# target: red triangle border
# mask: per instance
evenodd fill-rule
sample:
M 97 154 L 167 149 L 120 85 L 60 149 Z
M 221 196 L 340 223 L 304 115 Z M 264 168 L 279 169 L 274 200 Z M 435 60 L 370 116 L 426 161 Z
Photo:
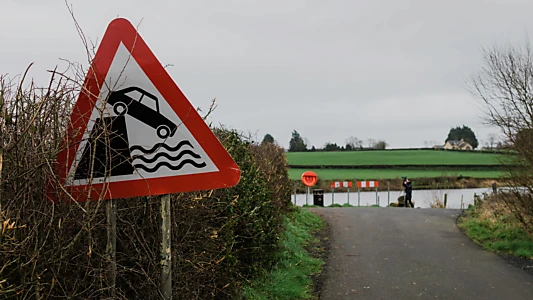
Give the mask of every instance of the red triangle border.
M 144 179 L 116 182 L 94 183 L 89 186 L 64 186 L 65 191 L 69 192 L 74 199 L 65 199 L 68 195 L 57 196 L 64 193 L 48 189 L 48 198 L 53 202 L 72 200 L 79 202 L 90 200 L 107 200 L 117 198 L 126 198 L 144 196 L 152 196 L 165 194 L 232 187 L 239 183 L 240 177 L 240 169 L 168 73 L 130 22 L 123 18 L 116 18 L 109 24 L 86 77 L 84 84 L 85 93 L 81 91 L 71 117 L 71 127 L 68 136 L 64 141 L 81 141 L 98 96 L 112 62 L 121 43 L 126 47 L 138 64 L 185 125 L 219 170 L 215 172 Z M 72 143 L 69 147 L 58 154 L 56 172 L 63 186 L 66 181 L 66 177 L 80 143 Z M 91 193 L 87 196 L 90 187 Z

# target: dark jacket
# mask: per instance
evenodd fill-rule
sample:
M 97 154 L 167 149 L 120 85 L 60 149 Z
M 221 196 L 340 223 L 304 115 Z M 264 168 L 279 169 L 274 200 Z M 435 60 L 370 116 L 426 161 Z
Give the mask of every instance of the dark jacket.
M 405 189 L 405 193 L 409 193 L 408 194 L 412 193 L 412 183 L 410 180 L 409 182 L 405 183 L 407 182 L 402 183 L 402 184 Z

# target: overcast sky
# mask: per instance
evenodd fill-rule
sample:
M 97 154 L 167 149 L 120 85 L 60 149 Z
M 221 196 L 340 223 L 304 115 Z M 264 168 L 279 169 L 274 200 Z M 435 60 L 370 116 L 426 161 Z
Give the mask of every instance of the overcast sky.
M 166 69 L 195 107 L 207 108 L 215 96 L 218 104 L 211 121 L 257 135 L 259 140 L 268 132 L 282 145 L 287 147 L 293 130 L 297 130 L 312 146 L 321 147 L 327 142 L 345 143 L 346 138 L 354 136 L 360 139 L 385 139 L 391 148 L 424 146 L 424 141 L 435 140 L 442 144 L 450 128 L 464 124 L 471 127 L 481 141 L 497 129 L 482 126 L 480 103 L 467 92 L 465 82 L 482 63 L 481 47 L 499 43 L 522 43 L 533 30 L 533 0 L 451 0 L 445 1 L 409 0 L 226 0 L 222 1 L 128 0 L 70 0 L 75 16 L 86 36 L 95 42 L 101 38 L 109 22 L 119 15 L 140 26 L 140 33 L 162 63 L 174 65 Z M 88 65 L 85 51 L 64 0 L 1 0 L 2 6 L 0 40 L 0 73 L 12 76 L 22 73 L 29 63 L 36 62 L 29 75 L 43 84 L 49 76 L 46 70 L 66 66 L 60 58 Z

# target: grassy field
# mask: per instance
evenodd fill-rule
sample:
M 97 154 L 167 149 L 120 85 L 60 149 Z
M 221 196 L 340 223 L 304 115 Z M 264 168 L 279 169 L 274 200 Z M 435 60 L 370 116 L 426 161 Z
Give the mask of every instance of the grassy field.
M 378 150 L 374 151 L 328 152 L 295 152 L 287 153 L 288 162 L 293 168 L 289 169 L 290 179 L 299 180 L 302 173 L 307 170 L 316 172 L 321 180 L 374 180 L 399 178 L 406 176 L 413 178 L 431 178 L 460 176 L 487 179 L 495 179 L 503 177 L 505 173 L 498 168 L 503 160 L 502 154 L 487 153 L 428 150 Z M 372 166 L 380 165 L 386 167 L 371 169 L 356 166 Z M 297 166 L 307 166 L 311 169 L 298 168 Z M 320 166 L 329 166 L 323 168 Z
M 447 171 L 417 170 L 385 169 L 320 169 L 289 169 L 289 177 L 294 180 L 300 180 L 302 173 L 306 171 L 314 171 L 321 180 L 367 180 L 390 179 L 400 178 L 403 176 L 407 176 L 411 178 L 427 178 L 451 176 L 459 176 L 459 175 L 478 178 L 498 178 L 504 173 L 499 171 L 471 171 L 467 170 Z
M 417 165 L 439 165 L 461 165 L 463 164 L 496 165 L 500 164 L 500 155 L 491 153 L 456 152 L 450 151 L 422 150 L 398 150 L 396 151 L 385 150 L 381 151 L 362 151 L 340 152 L 293 152 L 287 153 L 288 160 L 290 165 L 404 165 L 408 164 Z

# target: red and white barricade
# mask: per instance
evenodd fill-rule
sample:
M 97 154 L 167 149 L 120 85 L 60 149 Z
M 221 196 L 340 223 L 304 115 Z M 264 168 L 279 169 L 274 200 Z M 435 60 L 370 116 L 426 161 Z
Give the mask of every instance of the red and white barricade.
M 352 182 L 346 181 L 342 181 L 344 182 L 332 182 L 331 184 L 331 188 L 339 188 L 343 187 L 344 188 L 348 188 L 352 187 Z
M 378 181 L 358 181 L 357 184 L 358 187 L 361 188 L 378 187 Z

